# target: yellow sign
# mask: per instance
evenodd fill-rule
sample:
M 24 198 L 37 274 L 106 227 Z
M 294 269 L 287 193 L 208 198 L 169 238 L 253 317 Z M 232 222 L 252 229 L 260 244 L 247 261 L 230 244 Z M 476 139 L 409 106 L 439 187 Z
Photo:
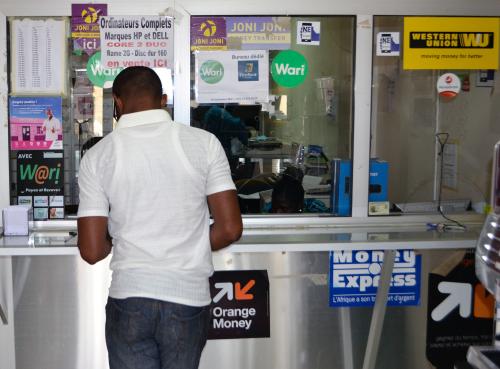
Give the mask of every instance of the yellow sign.
M 404 41 L 403 68 L 407 70 L 414 69 L 498 69 L 499 61 L 499 44 L 500 18 L 492 18 L 484 17 L 480 18 L 466 17 L 404 17 Z

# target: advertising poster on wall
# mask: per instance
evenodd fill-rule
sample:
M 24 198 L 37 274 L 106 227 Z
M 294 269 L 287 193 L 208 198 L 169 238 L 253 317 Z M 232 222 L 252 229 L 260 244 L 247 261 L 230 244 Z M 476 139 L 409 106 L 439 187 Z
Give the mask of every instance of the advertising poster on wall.
M 62 97 L 10 97 L 9 102 L 10 146 L 12 150 L 63 150 L 62 106 Z
M 331 307 L 374 306 L 383 263 L 384 251 L 359 251 L 334 251 L 330 252 L 329 298 Z M 421 255 L 417 255 L 411 250 L 402 250 L 397 252 L 392 275 L 387 304 L 389 306 L 411 306 L 420 304 Z
M 173 18 L 165 16 L 104 16 L 99 18 L 101 42 L 101 62 L 104 68 L 125 68 L 131 66 L 146 66 L 152 68 L 173 68 Z
M 208 339 L 228 339 L 270 337 L 270 328 L 269 283 L 268 275 L 266 270 L 246 270 L 242 271 L 216 271 L 210 279 L 210 288 L 212 300 L 211 317 Z
M 227 41 L 228 49 L 235 50 L 282 50 L 290 48 L 291 40 L 290 17 L 226 17 Z
M 195 83 L 196 101 L 199 103 L 254 103 L 260 101 L 267 101 L 269 90 L 269 73 L 268 50 L 254 50 L 252 51 L 200 51 L 195 53 Z
M 64 175 L 63 166 L 64 160 L 62 151 L 19 151 L 17 154 L 17 192 L 19 205 L 31 205 L 33 208 L 33 214 L 34 220 L 57 219 L 64 218 Z
M 101 35 L 99 29 L 99 17 L 101 16 L 108 15 L 108 4 L 71 4 L 71 36 L 73 39 L 73 52 L 77 53 L 80 51 L 84 51 L 87 55 L 91 55 L 101 48 Z
M 492 346 L 494 327 L 494 296 L 489 294 L 476 277 L 475 264 L 475 249 L 453 253 L 429 274 L 428 291 L 427 322 L 426 357 L 433 366 L 439 368 L 461 368 L 466 361 L 466 357 L 469 346 Z
M 479 18 L 475 17 L 404 17 L 404 43 L 403 66 L 404 70 L 421 69 L 498 69 L 499 61 L 499 49 L 500 19 L 484 17 Z
M 198 50 L 227 50 L 226 39 L 226 22 L 224 17 L 191 17 L 191 51 Z

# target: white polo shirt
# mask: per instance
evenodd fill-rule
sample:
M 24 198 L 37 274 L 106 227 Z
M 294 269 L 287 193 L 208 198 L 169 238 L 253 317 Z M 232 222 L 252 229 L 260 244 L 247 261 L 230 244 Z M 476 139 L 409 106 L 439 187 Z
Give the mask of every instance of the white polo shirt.
M 167 112 L 160 109 L 122 115 L 116 129 L 88 151 L 81 161 L 78 178 L 80 193 L 78 217 L 99 216 L 108 216 L 109 233 L 113 239 L 111 267 L 113 274 L 109 295 L 114 298 L 145 297 L 200 307 L 211 303 L 208 278 L 213 272 L 209 234 L 209 213 L 206 196 L 219 192 L 235 189 L 226 156 L 217 138 L 208 132 L 173 122 Z

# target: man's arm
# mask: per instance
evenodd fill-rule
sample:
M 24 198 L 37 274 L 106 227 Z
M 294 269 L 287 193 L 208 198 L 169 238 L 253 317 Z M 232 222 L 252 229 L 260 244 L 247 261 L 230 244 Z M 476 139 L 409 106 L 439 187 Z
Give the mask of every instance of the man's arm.
M 210 228 L 210 237 L 211 249 L 215 251 L 223 248 L 237 241 L 241 236 L 243 226 L 236 191 L 234 190 L 230 190 L 220 192 L 207 196 L 209 209 L 214 221 Z
M 87 217 L 78 218 L 77 224 L 78 226 L 78 247 L 82 258 L 90 264 L 94 264 L 103 259 L 110 253 L 112 247 L 111 238 L 108 232 L 108 218 L 103 216 L 91 216 Z

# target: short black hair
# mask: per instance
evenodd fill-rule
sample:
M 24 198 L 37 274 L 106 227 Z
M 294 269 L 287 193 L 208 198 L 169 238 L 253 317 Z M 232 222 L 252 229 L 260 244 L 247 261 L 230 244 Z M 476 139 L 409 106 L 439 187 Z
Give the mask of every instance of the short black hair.
M 273 213 L 277 212 L 288 213 L 300 213 L 303 209 L 305 192 L 301 183 L 297 180 L 287 175 L 284 175 L 275 183 L 272 194 L 272 205 L 271 212 Z
M 117 96 L 125 99 L 132 98 L 138 94 L 144 95 L 156 99 L 161 99 L 163 94 L 162 84 L 160 79 L 156 72 L 152 69 L 144 66 L 133 66 L 124 69 L 117 75 L 113 83 L 112 89 L 112 93 Z

